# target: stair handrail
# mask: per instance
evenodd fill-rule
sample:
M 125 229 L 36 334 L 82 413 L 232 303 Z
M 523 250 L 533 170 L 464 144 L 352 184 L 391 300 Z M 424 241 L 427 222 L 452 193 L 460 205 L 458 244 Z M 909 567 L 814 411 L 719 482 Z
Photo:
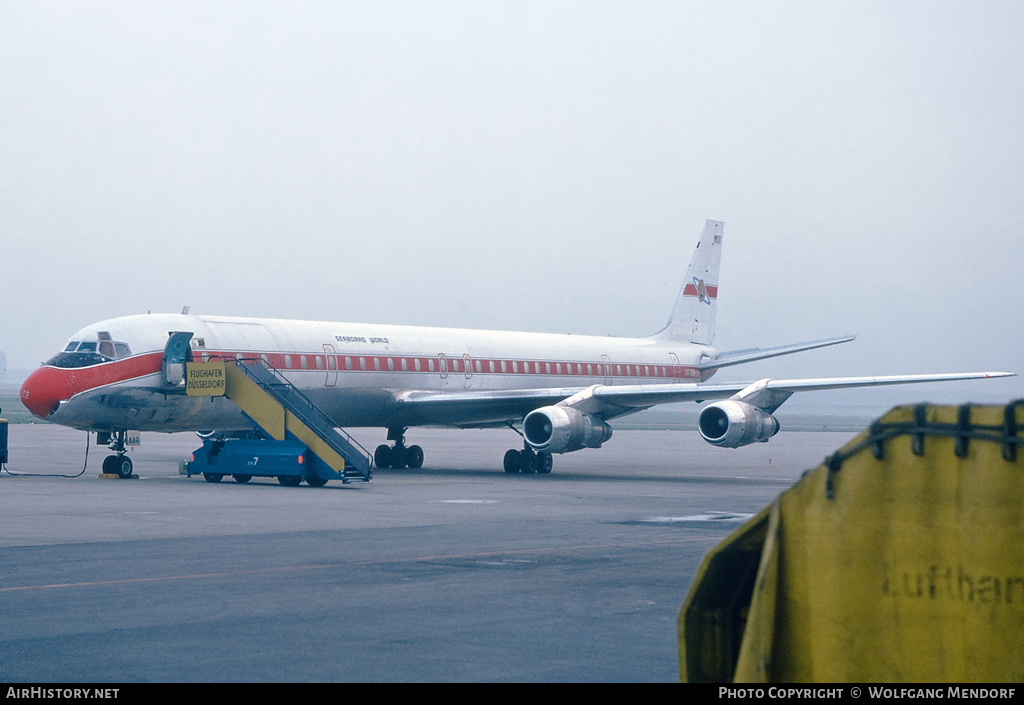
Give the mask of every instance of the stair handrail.
M 372 467 L 373 457 L 371 453 L 343 429 L 336 425 L 334 421 L 322 410 L 318 407 L 297 387 L 287 379 L 281 371 L 271 365 L 268 361 L 261 357 L 227 357 L 223 361 L 235 363 L 237 367 L 252 364 L 258 364 L 272 373 L 282 386 L 285 386 L 307 405 L 311 411 L 320 415 L 328 421 L 332 429 L 363 454 L 367 461 L 367 468 Z M 246 375 L 262 388 L 266 390 L 268 386 L 260 379 Z

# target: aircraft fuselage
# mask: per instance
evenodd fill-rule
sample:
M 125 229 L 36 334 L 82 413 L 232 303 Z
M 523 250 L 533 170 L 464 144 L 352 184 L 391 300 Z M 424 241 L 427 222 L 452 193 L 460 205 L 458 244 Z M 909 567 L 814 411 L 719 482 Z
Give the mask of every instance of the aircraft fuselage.
M 79 367 L 63 367 L 57 357 L 32 374 L 22 390 L 23 401 L 34 414 L 64 425 L 91 431 L 129 428 L 143 431 L 240 430 L 252 427 L 228 399 L 185 396 L 183 390 L 169 388 L 162 376 L 163 349 L 170 331 L 191 331 L 194 361 L 259 359 L 280 371 L 339 425 L 388 427 L 426 425 L 479 426 L 521 419 L 534 405 L 527 403 L 520 409 L 495 403 L 493 413 L 484 412 L 479 393 L 493 392 L 496 402 L 504 391 L 565 388 L 565 397 L 584 386 L 625 384 L 657 384 L 705 381 L 714 371 L 697 368 L 699 360 L 715 357 L 713 348 L 651 338 L 627 338 L 346 323 L 164 314 L 121 317 L 88 326 L 71 337 L 69 344 L 107 340 L 128 346 L 129 355 Z M 462 391 L 476 393 L 476 403 L 465 407 L 451 403 L 437 409 L 404 410 L 401 402 L 402 394 L 440 392 L 450 395 Z

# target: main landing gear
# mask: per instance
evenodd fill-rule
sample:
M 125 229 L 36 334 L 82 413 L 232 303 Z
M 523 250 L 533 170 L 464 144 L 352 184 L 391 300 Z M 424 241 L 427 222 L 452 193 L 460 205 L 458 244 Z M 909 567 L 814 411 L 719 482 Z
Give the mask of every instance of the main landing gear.
M 387 440 L 395 442 L 392 446 L 381 444 L 374 451 L 374 463 L 377 468 L 392 468 L 399 469 L 407 467 L 415 469 L 422 467 L 424 458 L 423 450 L 419 445 L 405 446 L 404 436 L 405 428 L 389 428 Z
M 552 454 L 545 452 L 537 452 L 527 446 L 522 450 L 509 449 L 505 454 L 503 463 L 505 472 L 511 474 L 519 473 L 528 474 L 536 473 L 541 474 L 547 474 L 552 471 L 553 463 Z
M 408 467 L 414 469 L 422 467 L 424 458 L 423 450 L 418 445 L 406 446 L 404 437 L 405 427 L 388 428 L 387 440 L 392 441 L 394 445 L 380 444 L 374 451 L 374 463 L 377 468 L 382 469 L 392 468 L 397 469 Z M 503 465 L 505 472 L 511 474 L 550 474 L 553 467 L 553 457 L 551 453 L 536 451 L 525 443 L 522 450 L 510 449 L 505 453 Z
M 97 444 L 108 443 L 110 448 L 116 454 L 105 457 L 102 466 L 102 473 L 107 474 L 112 474 L 121 479 L 128 479 L 132 477 L 133 467 L 132 460 L 126 454 L 126 443 L 127 431 L 119 431 L 114 433 L 98 434 Z

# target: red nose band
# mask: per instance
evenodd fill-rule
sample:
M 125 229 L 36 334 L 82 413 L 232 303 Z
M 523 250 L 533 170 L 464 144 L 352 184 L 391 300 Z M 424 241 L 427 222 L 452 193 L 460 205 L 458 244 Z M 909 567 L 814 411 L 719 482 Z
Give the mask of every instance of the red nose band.
M 43 367 L 32 372 L 22 385 L 20 392 L 21 401 L 28 410 L 36 416 L 44 419 L 56 410 L 60 401 L 67 399 L 72 395 L 70 387 L 69 371 L 48 367 Z

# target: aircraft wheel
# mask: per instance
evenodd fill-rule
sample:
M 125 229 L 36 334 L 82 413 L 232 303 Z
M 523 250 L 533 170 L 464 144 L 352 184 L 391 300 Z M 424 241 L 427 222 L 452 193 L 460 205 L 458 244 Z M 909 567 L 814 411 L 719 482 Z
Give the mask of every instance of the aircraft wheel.
M 403 446 L 394 446 L 390 452 L 390 459 L 391 467 L 395 469 L 400 469 L 406 467 L 407 461 L 408 449 Z
M 312 487 L 323 487 L 329 480 L 324 479 L 317 475 L 309 475 L 304 478 L 307 484 Z
M 114 464 L 117 459 L 117 455 L 112 455 L 105 457 L 102 466 L 102 472 L 105 474 L 114 474 Z
M 133 464 L 131 459 L 126 456 L 115 457 L 113 465 L 114 472 L 122 479 L 127 479 L 132 476 Z
M 519 462 L 520 472 L 524 474 L 531 474 L 537 471 L 537 455 L 531 450 L 525 449 L 519 452 Z
M 244 484 L 248 482 L 252 479 L 252 475 L 246 474 L 235 474 L 231 477 L 237 482 L 235 483 Z
M 297 475 L 283 475 L 277 477 L 280 484 L 287 487 L 298 487 L 302 480 L 302 477 Z
M 217 473 L 203 473 L 203 479 L 209 483 L 219 483 L 223 478 L 223 474 Z
M 543 474 L 548 474 L 552 471 L 553 463 L 553 458 L 551 453 L 541 452 L 536 454 L 536 472 Z
M 391 467 L 391 449 L 389 446 L 382 444 L 375 449 L 374 456 L 374 462 L 377 468 L 384 469 Z
M 504 471 L 509 474 L 513 474 L 518 473 L 520 469 L 519 464 L 520 452 L 514 449 L 506 451 L 503 462 Z
M 421 447 L 417 445 L 408 447 L 407 452 L 407 459 L 406 457 L 408 468 L 417 469 L 422 467 L 424 459 L 424 454 Z

